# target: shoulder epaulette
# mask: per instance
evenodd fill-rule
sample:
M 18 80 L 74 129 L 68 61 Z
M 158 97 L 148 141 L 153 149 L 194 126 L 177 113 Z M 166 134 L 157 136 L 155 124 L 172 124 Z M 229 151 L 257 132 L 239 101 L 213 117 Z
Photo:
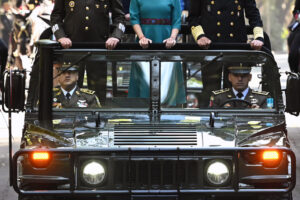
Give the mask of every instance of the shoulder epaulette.
M 252 90 L 252 93 L 266 96 L 269 95 L 269 92 L 263 91 L 256 91 Z
M 223 89 L 214 91 L 211 92 L 215 95 L 217 95 L 230 91 L 230 89 L 228 88 Z
M 84 93 L 89 94 L 91 95 L 95 93 L 95 91 L 84 88 L 81 88 L 80 91 Z

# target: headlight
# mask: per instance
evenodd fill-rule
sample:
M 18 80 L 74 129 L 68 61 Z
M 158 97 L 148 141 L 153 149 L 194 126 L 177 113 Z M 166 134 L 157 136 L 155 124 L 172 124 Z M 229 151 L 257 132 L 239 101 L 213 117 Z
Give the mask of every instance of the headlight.
M 96 185 L 102 183 L 105 178 L 105 171 L 104 167 L 98 162 L 93 161 L 86 163 L 83 167 L 82 173 L 82 177 L 84 181 L 88 184 L 92 185 Z
M 215 161 L 217 160 L 209 162 L 206 168 L 206 177 L 209 184 L 220 186 L 225 184 L 228 183 L 230 176 L 230 171 L 228 165 L 221 161 Z

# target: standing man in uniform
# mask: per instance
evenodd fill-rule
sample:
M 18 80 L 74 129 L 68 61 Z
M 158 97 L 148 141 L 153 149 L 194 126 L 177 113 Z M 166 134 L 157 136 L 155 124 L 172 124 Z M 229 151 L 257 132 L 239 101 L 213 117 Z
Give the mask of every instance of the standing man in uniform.
M 300 0 L 296 0 L 295 5 L 293 12 L 294 18 L 294 22 L 290 28 L 291 32 L 288 39 L 289 51 L 289 55 L 288 60 L 290 68 L 292 72 L 300 72 Z
M 189 23 L 191 28 L 192 35 L 199 46 L 205 49 L 209 48 L 209 47 L 212 42 L 232 43 L 247 43 L 247 32 L 244 17 L 244 13 L 248 19 L 251 29 L 253 29 L 254 39 L 250 44 L 253 49 L 260 50 L 264 43 L 263 24 L 260 15 L 259 10 L 257 9 L 255 0 L 191 0 Z
M 92 90 L 79 88 L 77 85 L 78 77 L 78 66 L 73 66 L 71 67 L 63 65 L 62 67 L 58 68 L 60 74 L 58 78 L 58 81 L 60 86 L 58 87 L 53 88 L 53 107 L 60 108 L 88 108 L 86 107 L 93 108 L 99 108 L 101 107 L 99 101 L 97 97 Z
M 247 43 L 247 30 L 244 18 L 245 14 L 249 21 L 250 26 L 253 30 L 254 35 L 254 39 L 250 44 L 253 49 L 260 50 L 264 43 L 263 24 L 260 15 L 259 10 L 257 9 L 255 0 L 191 0 L 190 4 L 189 23 L 192 35 L 198 45 L 204 49 L 208 49 L 212 42 L 217 43 Z M 211 91 L 218 89 L 221 85 L 221 75 L 223 66 L 219 65 L 215 65 L 213 69 L 207 68 L 202 70 L 203 78 L 203 92 L 200 98 L 204 100 L 200 102 L 200 106 L 207 107 Z M 225 81 L 225 87 L 227 86 Z
M 249 82 L 251 81 L 252 77 L 251 71 L 251 67 L 247 66 L 242 66 L 240 63 L 240 66 L 232 66 L 228 67 L 229 72 L 228 79 L 233 87 L 211 92 L 213 93 L 210 100 L 210 107 L 219 108 L 217 107 L 234 108 L 248 108 L 246 107 L 255 108 L 267 108 L 267 99 L 269 96 L 269 92 L 262 91 L 260 92 L 252 90 L 249 86 Z M 244 100 L 250 103 L 242 102 L 239 100 Z M 228 103 L 225 102 L 228 101 Z
M 57 41 L 59 41 L 63 48 L 69 48 L 72 46 L 72 42 L 106 42 L 106 49 L 113 50 L 120 41 L 125 30 L 124 21 L 124 14 L 121 0 L 82 0 L 78 1 L 74 0 L 55 0 L 55 4 L 51 16 L 51 27 Z M 106 82 L 107 68 L 106 63 L 102 63 L 89 61 L 86 64 L 88 83 L 89 88 L 96 91 L 97 96 L 100 98 L 101 102 L 104 102 L 106 97 Z M 80 87 L 82 86 L 84 74 L 84 68 L 85 64 L 80 64 L 79 81 L 78 83 Z M 110 11 L 112 15 L 112 20 L 115 27 L 112 33 L 110 35 L 109 20 L 109 15 Z

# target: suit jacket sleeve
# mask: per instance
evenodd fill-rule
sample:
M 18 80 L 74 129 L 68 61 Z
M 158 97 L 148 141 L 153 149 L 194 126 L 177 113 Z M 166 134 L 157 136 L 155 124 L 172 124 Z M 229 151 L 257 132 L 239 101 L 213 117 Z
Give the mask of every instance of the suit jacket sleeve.
M 201 0 L 191 0 L 190 2 L 189 15 L 188 22 L 190 27 L 195 26 L 202 25 L 200 24 L 201 18 L 202 5 Z
M 261 18 L 260 13 L 256 5 L 256 1 L 254 0 L 244 0 L 245 6 L 245 10 L 246 16 L 249 20 L 249 23 L 252 28 L 257 27 L 263 27 L 263 24 Z
M 65 13 L 64 0 L 55 0 L 54 8 L 51 14 L 50 20 L 50 24 L 53 32 L 57 40 L 63 37 L 66 37 L 66 35 L 63 28 L 63 21 L 65 17 Z
M 111 36 L 117 38 L 121 40 L 122 37 L 125 31 L 125 18 L 123 10 L 123 6 L 122 5 L 121 0 L 111 0 L 110 9 L 112 13 L 112 19 L 114 27 L 115 27 Z

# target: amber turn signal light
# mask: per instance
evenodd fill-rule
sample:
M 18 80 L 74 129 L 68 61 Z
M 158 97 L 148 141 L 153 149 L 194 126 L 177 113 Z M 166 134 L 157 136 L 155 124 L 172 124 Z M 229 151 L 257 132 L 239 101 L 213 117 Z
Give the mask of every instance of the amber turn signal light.
M 281 162 L 282 157 L 282 153 L 280 151 L 274 150 L 265 150 L 264 152 L 263 150 L 262 157 L 263 165 L 268 168 L 274 168 L 278 167 Z
M 33 157 L 32 155 L 33 160 L 49 160 L 49 156 L 50 157 L 48 152 L 37 152 L 33 153 Z
M 279 153 L 276 151 L 264 151 L 263 154 L 263 160 L 265 161 L 269 161 L 267 160 L 271 161 L 271 160 L 275 161 L 279 159 Z
M 49 165 L 51 158 L 51 156 L 49 152 L 34 152 L 30 155 L 30 159 L 33 166 L 37 168 L 45 168 Z

